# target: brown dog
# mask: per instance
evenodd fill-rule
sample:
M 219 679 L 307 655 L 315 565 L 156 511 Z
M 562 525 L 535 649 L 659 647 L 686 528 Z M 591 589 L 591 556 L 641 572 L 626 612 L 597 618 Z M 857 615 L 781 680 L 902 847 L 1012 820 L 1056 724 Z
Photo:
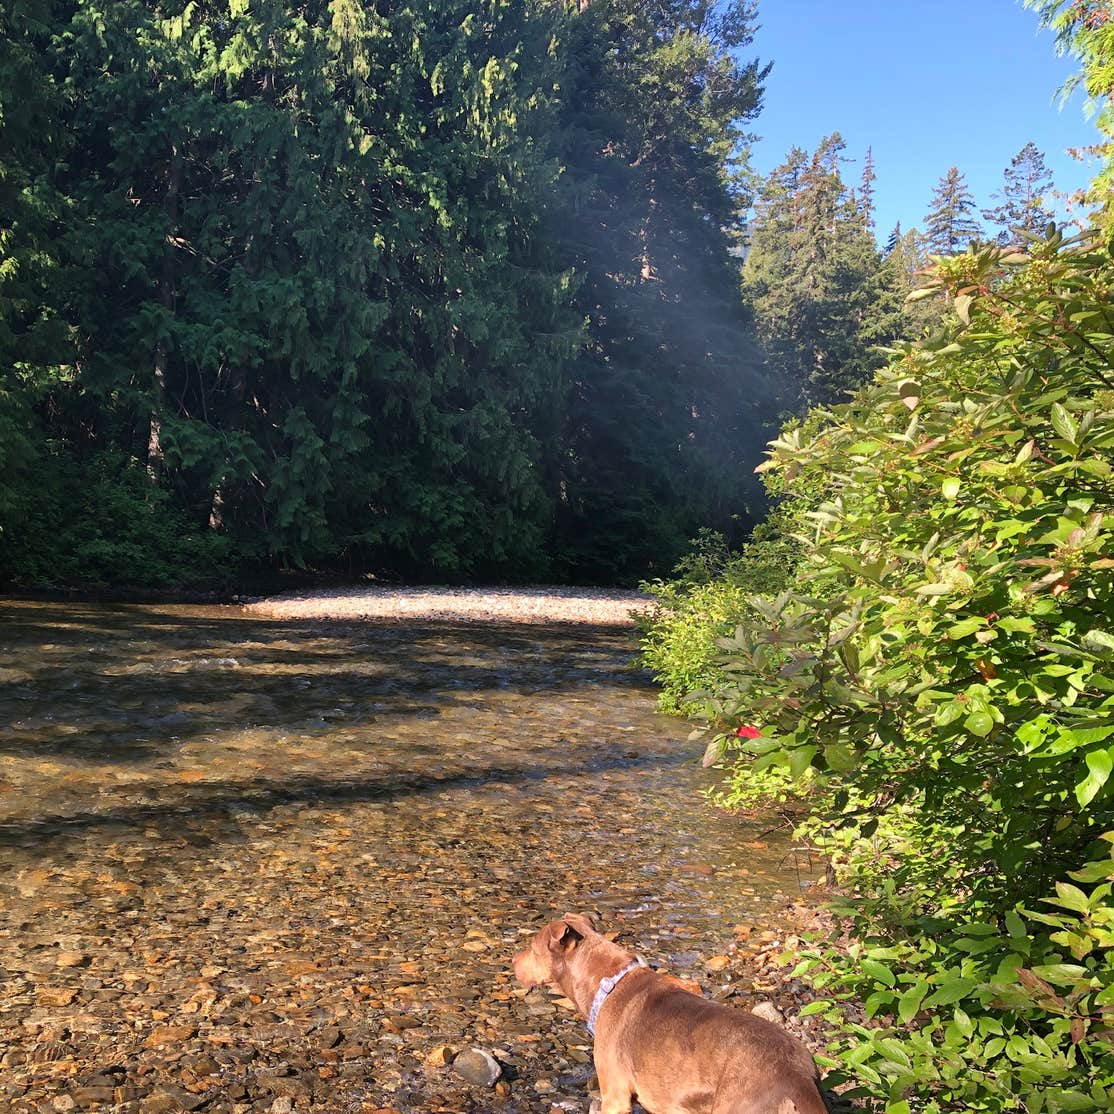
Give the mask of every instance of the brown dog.
M 634 1098 L 651 1114 L 826 1114 L 827 1109 L 818 1091 L 816 1066 L 804 1046 L 777 1026 L 756 1016 L 698 997 L 669 977 L 657 974 L 629 953 L 598 933 L 586 917 L 573 913 L 544 927 L 513 960 L 515 976 L 525 986 L 556 985 L 576 1004 L 595 1034 L 594 1060 L 602 1097 L 600 1114 L 630 1114 Z

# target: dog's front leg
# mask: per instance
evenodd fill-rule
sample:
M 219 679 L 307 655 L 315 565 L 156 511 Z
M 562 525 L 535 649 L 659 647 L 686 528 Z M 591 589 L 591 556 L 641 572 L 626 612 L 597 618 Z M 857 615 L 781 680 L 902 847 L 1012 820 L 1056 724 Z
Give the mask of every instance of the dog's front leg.
M 597 1067 L 597 1072 L 601 1093 L 601 1097 L 598 1108 L 598 1114 L 632 1114 L 633 1092 L 626 1081 L 601 1073 Z M 592 1106 L 594 1111 L 596 1106 L 594 1102 Z

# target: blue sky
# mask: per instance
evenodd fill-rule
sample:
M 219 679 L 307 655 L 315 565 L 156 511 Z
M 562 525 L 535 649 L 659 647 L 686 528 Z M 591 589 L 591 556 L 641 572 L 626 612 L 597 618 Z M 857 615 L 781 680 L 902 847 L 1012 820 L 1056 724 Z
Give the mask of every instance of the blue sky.
M 883 240 L 898 219 L 905 228 L 921 224 L 937 182 L 953 164 L 965 174 L 980 209 L 995 204 L 990 193 L 1001 188 L 1003 169 L 1029 139 L 1043 151 L 1058 188 L 1070 191 L 1086 183 L 1096 170 L 1066 154 L 1066 148 L 1094 143 L 1097 132 L 1084 113 L 1082 95 L 1076 94 L 1061 108 L 1057 90 L 1075 68 L 1072 59 L 1056 55 L 1053 36 L 1040 28 L 1035 14 L 1015 0 L 759 0 L 759 29 L 746 55 L 775 63 L 765 85 L 764 108 L 752 127 L 761 138 L 752 151 L 752 166 L 767 174 L 794 144 L 812 151 L 824 136 L 838 129 L 847 144 L 844 180 L 857 182 L 866 148 L 872 145 L 876 168 L 877 229 Z

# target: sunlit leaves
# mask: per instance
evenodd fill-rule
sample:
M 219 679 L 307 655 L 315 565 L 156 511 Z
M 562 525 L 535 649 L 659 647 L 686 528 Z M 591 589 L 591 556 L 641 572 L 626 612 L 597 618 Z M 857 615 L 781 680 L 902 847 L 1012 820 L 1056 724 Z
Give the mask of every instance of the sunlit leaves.
M 1029 1110 L 1105 1110 L 1114 1096 L 1114 1050 L 1101 1032 L 1114 1027 L 1114 933 L 1108 844 L 1091 842 L 1114 821 L 1114 632 L 1114 514 L 1114 389 L 1114 325 L 1105 309 L 1114 281 L 1112 258 L 1093 238 L 1051 231 L 1020 253 L 984 245 L 939 263 L 925 290 L 950 293 L 958 327 L 900 352 L 854 402 L 814 415 L 808 434 L 771 445 L 771 467 L 800 523 L 801 560 L 795 583 L 776 600 L 754 601 L 754 615 L 724 647 L 718 723 L 760 716 L 775 726 L 759 761 L 801 775 L 808 754 L 827 809 L 808 823 L 808 834 L 836 856 L 857 896 L 847 913 L 871 946 L 846 958 L 828 950 L 824 990 L 856 990 L 877 1029 L 848 1026 L 842 1063 L 868 1092 L 895 1105 L 913 1094 L 942 1110 L 993 1109 L 1023 1093 Z

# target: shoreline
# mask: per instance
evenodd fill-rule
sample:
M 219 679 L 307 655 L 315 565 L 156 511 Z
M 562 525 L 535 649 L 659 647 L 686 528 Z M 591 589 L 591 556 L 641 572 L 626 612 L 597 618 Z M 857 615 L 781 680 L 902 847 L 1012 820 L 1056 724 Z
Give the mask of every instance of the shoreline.
M 634 590 L 540 586 L 528 588 L 480 587 L 457 588 L 436 586 L 378 587 L 357 588 L 347 587 L 289 591 L 241 605 L 245 615 L 281 619 L 362 620 L 380 622 L 444 622 L 473 624 L 574 625 L 634 627 L 636 614 L 648 612 L 655 605 L 651 596 Z

